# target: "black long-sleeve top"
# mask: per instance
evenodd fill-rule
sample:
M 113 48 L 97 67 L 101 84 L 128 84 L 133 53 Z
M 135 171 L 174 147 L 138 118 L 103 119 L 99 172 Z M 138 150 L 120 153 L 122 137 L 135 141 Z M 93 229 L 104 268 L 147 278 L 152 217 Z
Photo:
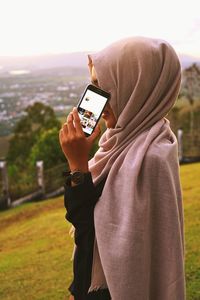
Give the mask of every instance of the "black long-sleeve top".
M 101 300 L 110 300 L 111 298 L 108 289 L 100 289 L 94 292 L 88 293 L 91 281 L 92 264 L 93 254 L 93 249 L 95 233 L 94 226 L 94 208 L 102 192 L 106 180 L 101 181 L 97 186 L 94 186 L 90 172 L 85 177 L 84 183 L 72 187 L 69 180 L 67 180 L 65 187 L 64 203 L 67 211 L 66 215 L 66 219 L 74 225 L 75 229 L 75 238 L 76 249 L 74 258 L 73 267 L 74 278 L 69 288 L 72 295 L 74 295 L 75 300 L 86 300 L 90 299 Z

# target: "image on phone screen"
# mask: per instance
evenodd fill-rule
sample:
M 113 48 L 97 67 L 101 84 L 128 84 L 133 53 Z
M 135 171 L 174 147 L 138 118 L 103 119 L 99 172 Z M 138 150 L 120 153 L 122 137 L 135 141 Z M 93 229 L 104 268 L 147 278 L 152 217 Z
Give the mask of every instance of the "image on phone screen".
M 87 89 L 79 105 L 78 106 L 78 112 L 84 132 L 88 135 L 90 135 L 93 131 L 95 127 L 108 100 L 108 98 L 93 91 L 89 89 Z

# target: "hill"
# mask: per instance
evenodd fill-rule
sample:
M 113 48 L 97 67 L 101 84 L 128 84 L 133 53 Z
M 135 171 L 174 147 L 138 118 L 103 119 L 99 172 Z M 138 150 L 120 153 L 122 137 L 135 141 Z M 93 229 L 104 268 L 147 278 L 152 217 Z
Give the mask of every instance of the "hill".
M 85 52 L 77 52 L 73 53 L 51 54 L 43 55 L 19 57 L 0 57 L 0 73 L 4 73 L 9 71 L 21 69 L 19 70 L 27 70 L 32 71 L 46 69 L 59 68 L 63 67 L 76 68 L 87 68 L 87 53 Z
M 68 299 L 68 293 L 67 289 L 72 278 L 72 263 L 70 259 L 73 247 L 73 243 L 68 233 L 70 226 L 65 220 L 65 210 L 63 206 L 63 197 L 45 201 L 25 204 L 10 210 L 0 213 L 0 283 L 0 300 L 9 300 L 13 299 L 18 300 L 59 300 Z M 186 261 L 187 300 L 200 300 L 200 243 L 199 239 L 200 225 L 200 188 L 199 184 L 200 170 L 200 163 L 196 164 L 186 165 L 181 166 L 181 178 L 183 189 L 184 203 L 185 225 Z
M 195 63 L 200 66 L 200 57 L 196 57 L 188 55 L 182 54 L 178 54 L 179 58 L 181 63 L 182 69 L 188 68 L 191 65 Z
M 73 246 L 72 240 L 68 233 L 70 226 L 65 220 L 65 210 L 63 206 L 63 197 L 42 202 L 26 204 L 8 211 L 0 213 L 0 225 L 1 229 L 0 234 L 0 300 L 28 300 L 26 299 L 36 300 L 41 299 L 46 300 L 50 300 L 68 299 L 64 297 L 68 294 L 67 288 L 72 277 L 71 256 Z
M 76 68 L 87 68 L 87 62 L 88 64 L 87 55 L 92 52 L 90 51 L 86 52 L 79 52 L 69 53 L 53 54 L 29 56 L 23 57 L 8 57 L 4 56 L 4 57 L 0 56 L 0 74 L 3 73 L 15 70 L 27 70 L 32 71 L 46 69 L 59 68 L 63 67 Z M 183 69 L 189 66 L 194 63 L 200 64 L 200 57 L 195 57 L 187 55 L 180 53 L 179 57 Z

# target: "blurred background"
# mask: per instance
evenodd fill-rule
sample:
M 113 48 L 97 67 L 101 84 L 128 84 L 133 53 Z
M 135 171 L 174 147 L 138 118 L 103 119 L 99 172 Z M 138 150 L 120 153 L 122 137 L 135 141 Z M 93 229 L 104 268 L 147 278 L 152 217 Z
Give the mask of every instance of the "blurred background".
M 200 78 L 200 20 L 197 0 L 184 1 L 178 0 L 160 1 L 156 0 L 148 1 L 143 0 L 137 1 L 103 1 L 31 0 L 0 0 L 0 35 L 1 39 L 0 56 L 0 283 L 0 300 L 16 299 L 68 299 L 68 287 L 72 278 L 72 263 L 70 259 L 73 246 L 73 240 L 68 233 L 70 226 L 65 219 L 65 210 L 63 204 L 63 182 L 62 172 L 67 169 L 67 164 L 58 141 L 58 132 L 68 113 L 77 103 L 86 85 L 90 82 L 86 54 L 100 50 L 116 40 L 130 36 L 145 36 L 165 39 L 173 46 L 179 57 L 182 68 L 182 80 L 180 93 L 175 105 L 168 115 L 172 128 L 178 139 L 180 168 L 184 202 L 185 226 L 187 300 L 200 300 L 200 244 L 199 240 L 200 226 Z M 91 152 L 91 157 L 97 148 L 97 142 Z

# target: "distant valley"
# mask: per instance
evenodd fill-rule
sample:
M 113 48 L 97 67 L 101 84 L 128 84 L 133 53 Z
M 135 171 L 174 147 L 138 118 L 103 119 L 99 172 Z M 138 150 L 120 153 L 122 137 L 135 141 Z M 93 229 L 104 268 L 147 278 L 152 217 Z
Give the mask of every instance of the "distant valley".
M 0 74 L 12 71 L 23 70 L 30 71 L 46 69 L 59 68 L 65 67 L 74 68 L 87 68 L 88 60 L 87 55 L 92 52 L 76 52 L 72 53 L 54 54 L 42 55 L 38 56 L 18 57 L 0 57 Z M 183 69 L 194 63 L 200 64 L 200 57 L 194 57 L 187 55 L 183 54 L 179 54 L 180 61 Z
M 28 57 L 0 57 L 0 136 L 6 136 L 13 132 L 13 129 L 16 123 L 25 113 L 24 111 L 27 106 L 37 102 L 41 102 L 53 107 L 58 117 L 64 116 L 69 108 L 77 103 L 84 89 L 86 84 L 90 82 L 88 69 L 87 66 L 87 52 L 77 52 L 77 53 Z M 196 58 L 184 55 L 180 55 L 180 59 L 183 69 L 195 63 L 200 66 L 200 58 Z

